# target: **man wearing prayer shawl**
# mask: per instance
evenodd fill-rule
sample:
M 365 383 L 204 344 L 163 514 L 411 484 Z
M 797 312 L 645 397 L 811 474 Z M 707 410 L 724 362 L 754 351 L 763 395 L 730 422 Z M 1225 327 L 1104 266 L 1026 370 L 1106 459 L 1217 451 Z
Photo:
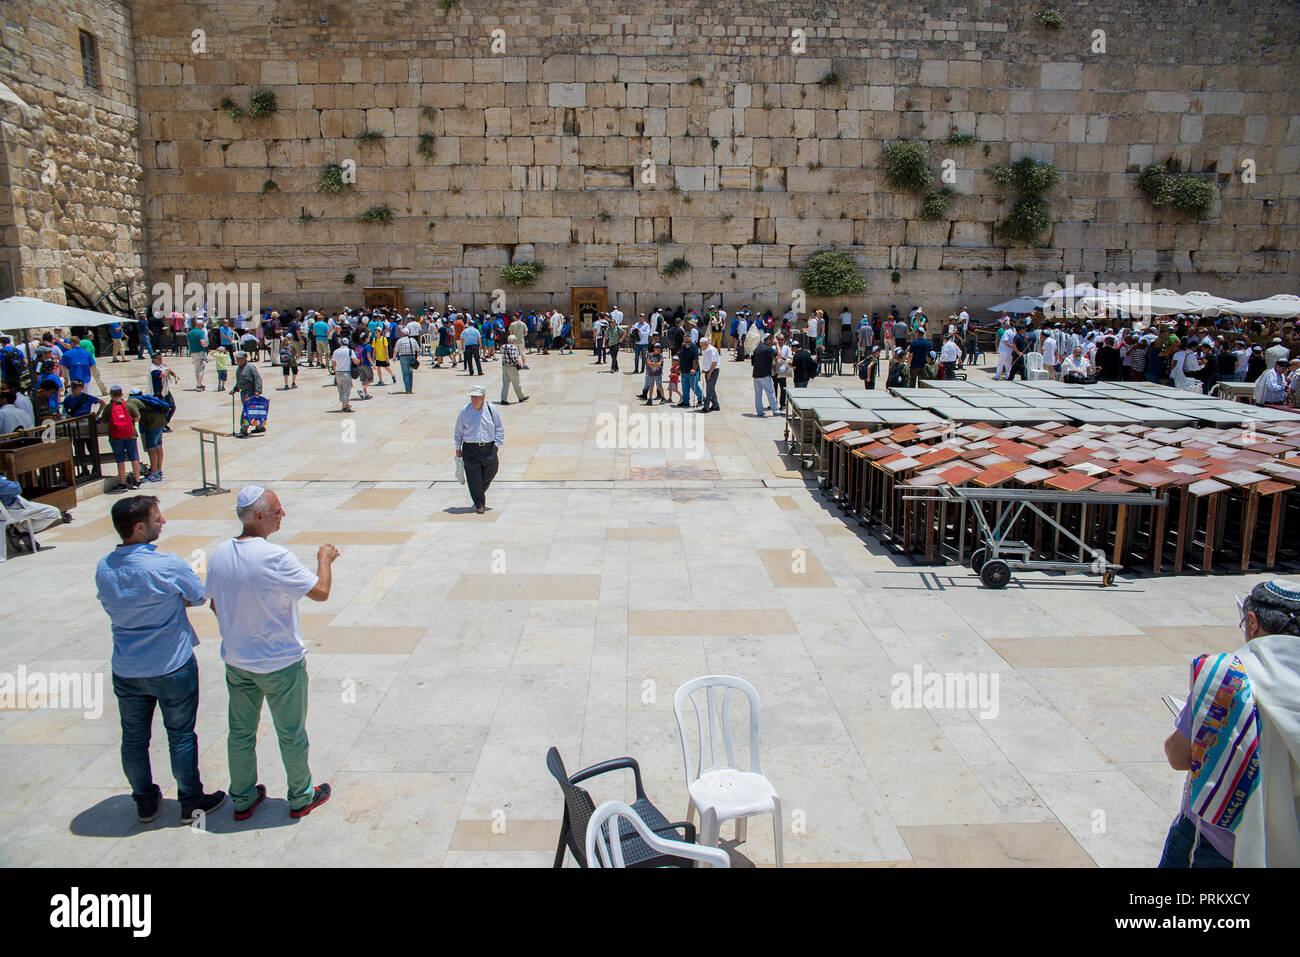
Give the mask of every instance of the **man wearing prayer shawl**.
M 1164 743 L 1170 767 L 1188 772 L 1178 819 L 1171 826 L 1160 863 L 1160 867 L 1300 867 L 1300 644 L 1300 583 L 1275 579 L 1258 585 L 1238 601 L 1246 643 L 1233 654 L 1199 656 L 1191 665 L 1191 691 L 1175 730 Z

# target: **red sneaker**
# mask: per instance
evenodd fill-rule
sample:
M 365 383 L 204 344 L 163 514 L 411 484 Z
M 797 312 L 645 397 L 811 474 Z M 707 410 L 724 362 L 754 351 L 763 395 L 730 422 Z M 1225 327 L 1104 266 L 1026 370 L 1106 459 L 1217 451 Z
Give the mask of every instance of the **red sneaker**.
M 323 784 L 315 787 L 312 803 L 299 809 L 290 810 L 290 814 L 291 818 L 300 818 L 307 815 L 315 808 L 329 800 L 331 792 L 329 784 Z

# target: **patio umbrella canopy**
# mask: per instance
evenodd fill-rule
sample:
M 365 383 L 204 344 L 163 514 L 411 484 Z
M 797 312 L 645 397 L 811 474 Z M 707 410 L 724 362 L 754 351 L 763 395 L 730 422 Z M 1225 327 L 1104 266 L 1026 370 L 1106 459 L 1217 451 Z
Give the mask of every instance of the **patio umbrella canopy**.
M 1300 316 L 1300 297 L 1286 294 L 1280 294 L 1264 299 L 1238 303 L 1222 311 L 1244 316 L 1255 315 L 1271 318 L 1288 318 Z
M 124 317 L 52 303 L 29 297 L 12 297 L 0 301 L 0 331 L 10 332 L 30 329 L 101 326 L 126 321 Z

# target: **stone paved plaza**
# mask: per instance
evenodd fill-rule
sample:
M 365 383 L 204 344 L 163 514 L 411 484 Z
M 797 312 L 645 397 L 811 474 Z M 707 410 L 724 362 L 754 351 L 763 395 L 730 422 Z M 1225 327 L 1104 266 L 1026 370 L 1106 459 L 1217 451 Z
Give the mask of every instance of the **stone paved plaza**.
M 118 720 L 108 675 L 110 626 L 94 595 L 94 564 L 115 545 L 108 494 L 85 498 L 72 523 L 40 536 L 49 550 L 0 564 L 0 647 L 5 669 L 104 673 L 106 702 L 99 720 L 60 710 L 0 711 L 0 863 L 11 866 L 318 865 L 550 866 L 563 804 L 544 762 L 548 746 L 558 746 L 570 771 L 628 753 L 639 760 L 650 799 L 673 820 L 688 803 L 671 697 L 682 681 L 711 672 L 742 676 L 761 694 L 763 768 L 783 798 L 785 862 L 800 865 L 1155 866 L 1184 777 L 1166 766 L 1161 745 L 1173 722 L 1159 695 L 1185 690 L 1190 656 L 1240 645 L 1233 598 L 1257 577 L 1123 579 L 1111 590 L 1080 576 L 1019 575 L 1005 592 L 985 590 L 967 568 L 912 566 L 842 520 L 783 453 L 781 420 L 753 417 L 749 366 L 723 361 L 720 414 L 700 416 L 705 452 L 611 449 L 602 441 L 600 413 L 637 405 L 641 376 L 598 374 L 590 355 L 530 357 L 528 403 L 501 408 L 507 440 L 486 516 L 475 515 L 453 473 L 452 421 L 471 381 L 498 397 L 499 365 L 487 362 L 483 380 L 423 367 L 413 397 L 382 389 L 346 417 L 321 370 L 303 370 L 297 392 L 273 392 L 280 379 L 261 365 L 273 412 L 268 435 L 221 441 L 221 482 L 232 490 L 253 482 L 276 490 L 288 511 L 278 540 L 310 566 L 320 542 L 340 548 L 329 602 L 301 604 L 309 647 L 311 764 L 315 780 L 332 784 L 334 798 L 303 821 L 290 821 L 274 731 L 264 711 L 258 760 L 270 797 L 249 822 L 234 823 L 229 802 L 199 831 L 181 826 L 161 722 L 154 721 L 153 771 L 167 798 L 155 823 L 139 825 L 120 765 Z M 167 523 L 158 547 L 195 559 L 236 530 L 233 494 L 198 499 L 198 440 L 189 425 L 229 428 L 229 398 L 178 390 L 180 409 L 167 440 L 166 481 L 143 490 L 160 496 Z M 197 733 L 205 787 L 227 789 L 225 690 L 214 615 L 192 608 L 202 686 Z M 892 707 L 892 676 L 923 671 L 998 674 L 998 710 Z M 774 863 L 771 830 L 756 818 L 736 862 Z M 632 799 L 631 775 L 593 781 L 594 799 Z M 110 382 L 147 385 L 145 362 L 103 366 Z M 185 361 L 175 360 L 185 391 L 194 383 Z

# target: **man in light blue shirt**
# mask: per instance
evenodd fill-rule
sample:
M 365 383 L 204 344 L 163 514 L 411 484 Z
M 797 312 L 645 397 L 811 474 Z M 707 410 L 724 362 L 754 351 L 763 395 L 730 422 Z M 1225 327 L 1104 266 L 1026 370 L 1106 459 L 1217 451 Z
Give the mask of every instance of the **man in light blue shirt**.
M 155 496 L 132 496 L 115 502 L 110 516 L 123 543 L 99 562 L 96 572 L 97 597 L 111 620 L 113 644 L 111 663 L 114 692 L 118 700 L 122 732 L 121 758 L 141 823 L 155 819 L 163 796 L 153 779 L 148 753 L 155 704 L 160 708 L 168 738 L 171 766 L 177 785 L 183 824 L 213 811 L 226 801 L 225 791 L 204 794 L 198 767 L 196 721 L 199 690 L 198 667 L 192 649 L 199 641 L 186 613 L 186 607 L 203 604 L 204 585 L 188 564 L 174 554 L 157 552 L 154 545 L 165 522 Z
M 464 364 L 468 375 L 474 375 L 473 367 L 477 366 L 477 374 L 482 376 L 483 374 L 479 351 L 481 336 L 480 332 L 472 325 L 467 323 L 462 333 L 462 343 L 464 358 Z M 471 366 L 471 360 L 475 365 Z
M 470 402 L 459 412 L 454 429 L 454 441 L 457 458 L 462 460 L 467 484 L 477 513 L 482 515 L 486 510 L 485 494 L 499 467 L 497 449 L 503 445 L 505 435 L 504 426 L 497 412 L 486 402 L 484 389 L 476 387 L 470 391 Z

